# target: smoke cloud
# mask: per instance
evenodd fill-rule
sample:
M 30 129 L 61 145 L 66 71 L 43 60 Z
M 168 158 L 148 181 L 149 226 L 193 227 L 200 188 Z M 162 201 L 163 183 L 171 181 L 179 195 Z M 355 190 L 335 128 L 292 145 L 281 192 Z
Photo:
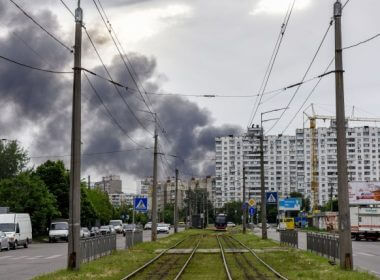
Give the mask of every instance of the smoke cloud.
M 167 96 L 141 95 L 134 90 L 118 88 L 104 80 L 88 75 L 101 100 L 94 92 L 84 76 L 82 80 L 82 147 L 83 155 L 82 172 L 90 170 L 97 173 L 93 177 L 100 177 L 106 174 L 126 174 L 135 178 L 150 176 L 152 172 L 153 153 L 151 149 L 135 151 L 121 152 L 136 147 L 133 141 L 138 142 L 140 146 L 152 148 L 154 125 L 152 116 L 143 111 L 147 110 L 144 100 L 159 117 L 161 128 L 165 128 L 165 135 L 159 133 L 160 152 L 166 155 L 170 165 L 167 169 L 172 170 L 176 164 L 183 174 L 210 175 L 214 174 L 214 162 L 208 158 L 213 157 L 214 145 L 214 138 L 223 135 L 240 133 L 241 127 L 231 125 L 215 126 L 211 113 L 186 98 Z M 10 135 L 20 135 L 20 131 L 27 130 L 32 132 L 21 137 L 31 137 L 29 150 L 31 155 L 68 155 L 70 151 L 72 93 L 72 75 L 54 75 L 31 70 L 0 60 L 0 74 L 2 78 L 0 85 L 0 108 L 5 114 L 0 123 L 1 131 Z M 0 38 L 1 55 L 38 67 L 59 70 L 71 68 L 73 58 L 71 53 L 61 47 L 27 19 L 5 11 L 4 5 L 0 2 L 0 11 L 13 26 L 5 37 Z M 132 52 L 129 57 L 137 78 L 148 92 L 158 92 L 161 88 L 166 77 L 157 71 L 157 59 Z M 108 68 L 114 79 L 133 88 L 137 88 L 119 56 L 115 55 Z M 40 11 L 36 16 L 48 30 L 53 30 L 62 38 L 70 37 L 61 31 L 54 15 L 48 11 Z M 101 65 L 90 70 L 102 75 L 108 76 Z M 123 132 L 112 120 L 102 102 L 123 129 Z M 36 165 L 47 159 L 32 159 Z M 110 152 L 102 155 L 92 155 L 88 154 Z M 102 42 L 95 41 L 100 44 L 108 41 L 102 37 Z M 177 155 L 176 160 L 169 155 Z

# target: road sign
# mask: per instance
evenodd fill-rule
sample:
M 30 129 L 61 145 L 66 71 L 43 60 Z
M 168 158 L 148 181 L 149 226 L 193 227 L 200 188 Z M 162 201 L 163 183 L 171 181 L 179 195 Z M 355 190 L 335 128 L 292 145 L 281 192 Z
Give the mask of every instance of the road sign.
M 279 210 L 288 211 L 300 211 L 301 207 L 301 203 L 302 203 L 300 198 L 287 198 L 285 199 L 279 199 Z
M 146 212 L 148 209 L 148 205 L 147 198 L 140 198 L 136 197 L 138 198 L 134 198 L 134 209 L 135 211 Z
M 269 204 L 277 204 L 278 198 L 278 193 L 276 192 L 267 192 L 266 195 L 266 203 Z
M 254 216 L 256 209 L 254 207 L 250 207 L 249 210 L 249 214 L 250 216 Z
M 256 203 L 257 202 L 253 199 L 250 199 L 248 203 L 251 207 L 255 205 Z

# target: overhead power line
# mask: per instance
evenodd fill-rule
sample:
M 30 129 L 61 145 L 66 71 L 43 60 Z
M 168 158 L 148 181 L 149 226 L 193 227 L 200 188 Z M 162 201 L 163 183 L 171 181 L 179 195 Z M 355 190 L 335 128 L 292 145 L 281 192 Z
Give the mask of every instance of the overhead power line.
M 363 44 L 365 44 L 379 37 L 380 37 L 380 33 L 375 34 L 377 35 L 371 36 L 371 37 L 367 39 L 351 45 L 343 48 L 343 50 L 345 50 L 357 47 Z
M 125 153 L 135 151 L 142 151 L 151 150 L 154 148 L 136 148 L 134 149 L 130 149 L 113 151 L 101 152 L 87 153 L 83 153 L 82 156 L 93 156 L 110 154 L 123 153 Z M 56 158 L 71 157 L 71 155 L 67 154 L 65 155 L 50 155 L 34 156 L 28 157 L 32 159 L 45 158 Z
M 69 47 L 54 35 L 45 28 L 39 23 L 30 15 L 20 6 L 14 1 L 12 0 L 8 0 L 12 3 L 27 17 L 36 25 L 46 33 L 54 40 L 59 44 L 69 51 L 69 52 L 73 53 L 73 49 Z
M 29 65 L 25 64 L 26 63 L 19 62 L 15 60 L 8 58 L 4 56 L 0 55 L 0 59 L 2 59 L 11 63 L 18 65 L 22 67 L 27 68 L 38 71 L 55 74 L 71 74 L 74 72 L 70 71 L 58 71 L 47 69 L 45 69 Z
M 313 57 L 306 70 L 301 80 L 301 82 L 297 87 L 295 91 L 285 108 L 281 113 L 280 117 L 276 120 L 272 126 L 267 132 L 268 133 L 276 126 L 283 117 L 286 112 L 295 98 L 307 76 L 313 65 L 325 41 L 334 21 L 331 19 L 328 25 L 328 27 L 323 36 L 321 42 L 320 42 L 316 51 L 313 56 Z
M 252 123 L 260 106 L 262 98 L 268 84 L 275 63 L 286 31 L 295 3 L 295 0 L 293 0 L 292 4 L 289 3 L 289 6 L 282 24 L 281 29 L 279 34 L 268 65 L 263 79 L 260 87 L 259 94 L 260 94 L 258 98 L 256 98 L 255 102 L 249 121 L 248 125 L 249 127 Z
M 306 98 L 302 104 L 294 115 L 290 121 L 286 126 L 284 130 L 283 130 L 281 134 L 283 135 L 287 129 L 288 129 L 295 119 L 300 112 L 311 96 L 312 96 L 316 89 L 319 85 L 323 77 L 330 73 L 335 72 L 333 71 L 328 72 L 329 67 L 330 68 L 334 61 L 334 57 L 329 63 L 325 71 L 325 75 L 320 77 L 315 85 Z

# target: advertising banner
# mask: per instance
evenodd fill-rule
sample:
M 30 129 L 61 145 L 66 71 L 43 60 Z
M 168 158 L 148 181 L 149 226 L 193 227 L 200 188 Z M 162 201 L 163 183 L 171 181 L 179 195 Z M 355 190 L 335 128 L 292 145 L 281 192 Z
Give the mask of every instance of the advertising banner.
M 300 211 L 302 202 L 300 198 L 280 198 L 279 201 L 278 210 L 285 211 Z
M 350 205 L 361 205 L 376 204 L 380 205 L 380 181 L 375 181 L 377 182 L 349 182 L 348 184 L 349 196 L 349 201 Z

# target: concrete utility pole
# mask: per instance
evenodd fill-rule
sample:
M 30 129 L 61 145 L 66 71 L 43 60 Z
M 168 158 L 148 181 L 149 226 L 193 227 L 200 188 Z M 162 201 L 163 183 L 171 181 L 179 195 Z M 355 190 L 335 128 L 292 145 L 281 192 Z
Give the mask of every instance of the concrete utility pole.
M 246 232 L 246 216 L 247 212 L 246 205 L 246 179 L 245 177 L 246 169 L 244 165 L 243 170 L 243 234 L 247 233 Z
M 76 270 L 79 269 L 81 260 L 80 259 L 80 188 L 81 152 L 81 56 L 82 34 L 83 11 L 80 7 L 80 1 L 78 1 L 78 7 L 75 12 L 75 20 L 76 24 L 75 31 L 74 62 L 74 72 L 73 95 L 72 118 L 72 135 L 71 142 L 70 183 L 69 206 L 69 229 L 68 252 L 68 269 Z
M 105 194 L 106 192 L 106 186 L 105 177 L 102 177 L 103 185 L 103 190 Z
M 267 239 L 266 217 L 266 207 L 265 182 L 264 161 L 264 139 L 263 122 L 262 117 L 263 119 L 263 112 L 261 115 L 261 125 L 260 146 L 260 167 L 261 173 L 260 171 L 261 183 L 261 213 L 262 233 L 262 239 Z
M 342 269 L 353 270 L 352 250 L 351 231 L 348 186 L 347 163 L 345 116 L 344 89 L 343 76 L 342 40 L 341 24 L 342 10 L 342 3 L 338 0 L 337 0 L 334 6 L 335 34 L 335 60 L 336 96 L 336 117 L 337 139 L 337 159 L 338 181 L 338 195 L 339 217 L 339 233 L 340 255 L 340 265 Z
M 175 171 L 175 197 L 174 214 L 174 232 L 177 233 L 178 231 L 178 174 L 179 172 L 177 168 Z
M 153 172 L 153 180 L 152 201 L 152 221 L 151 240 L 156 242 L 157 238 L 157 174 L 157 159 L 158 153 L 157 149 L 158 145 L 157 122 L 157 117 L 155 113 L 155 121 L 154 142 L 154 151 Z
M 88 175 L 88 189 L 92 188 L 91 187 L 90 183 L 91 183 L 90 179 L 90 175 Z

